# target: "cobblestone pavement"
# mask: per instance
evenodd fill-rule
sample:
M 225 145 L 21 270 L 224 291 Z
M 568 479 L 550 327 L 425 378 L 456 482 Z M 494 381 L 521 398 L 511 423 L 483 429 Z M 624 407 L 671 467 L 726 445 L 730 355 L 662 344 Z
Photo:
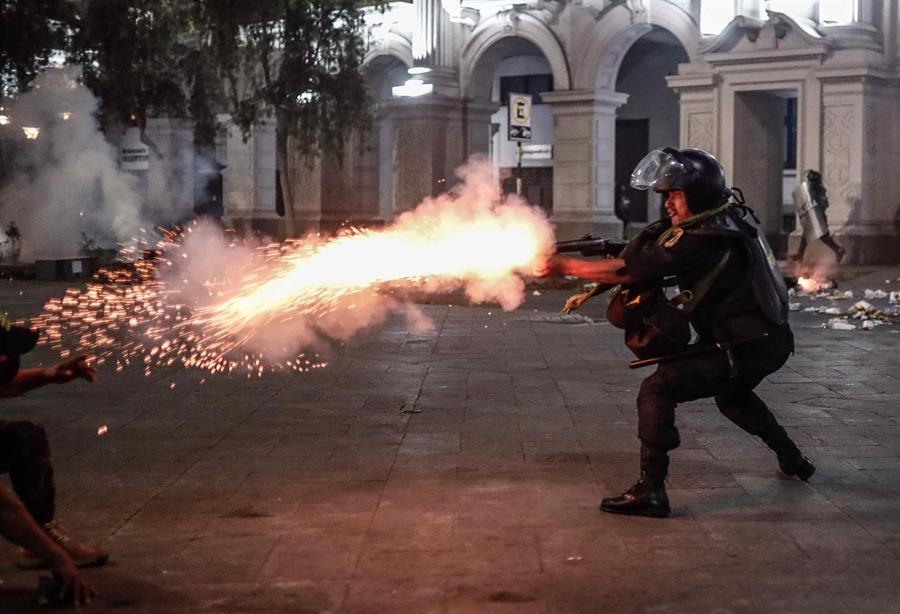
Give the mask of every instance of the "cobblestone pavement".
M 674 517 L 662 520 L 615 517 L 598 512 L 600 498 L 628 487 L 638 474 L 634 396 L 645 371 L 628 371 L 620 333 L 601 320 L 602 303 L 585 305 L 585 317 L 561 318 L 555 314 L 568 292 L 547 290 L 515 312 L 502 313 L 495 307 L 423 306 L 436 327 L 430 332 L 409 333 L 401 321 L 392 321 L 336 351 L 327 369 L 301 376 L 274 376 L 259 380 L 211 378 L 202 386 L 197 372 L 141 373 L 103 371 L 100 382 L 47 388 L 2 403 L 2 418 L 39 419 L 49 430 L 57 468 L 59 518 L 74 533 L 103 543 L 113 552 L 110 566 L 85 572 L 102 594 L 92 609 L 98 612 L 895 612 L 900 591 L 900 369 L 900 328 L 886 325 L 870 332 L 821 329 L 827 316 L 793 313 L 799 349 L 788 365 L 761 385 L 761 394 L 820 469 L 809 484 L 783 478 L 767 448 L 729 423 L 708 401 L 678 408 L 683 444 L 674 454 L 669 485 Z M 0 546 L 1 612 L 31 611 L 38 575 L 14 568 L 11 545 Z M 2 281 L 0 300 L 11 315 L 33 314 L 64 285 Z M 871 280 L 897 277 L 898 271 L 876 271 Z M 51 360 L 41 348 L 30 360 Z M 98 438 L 97 427 L 106 424 L 110 432 Z

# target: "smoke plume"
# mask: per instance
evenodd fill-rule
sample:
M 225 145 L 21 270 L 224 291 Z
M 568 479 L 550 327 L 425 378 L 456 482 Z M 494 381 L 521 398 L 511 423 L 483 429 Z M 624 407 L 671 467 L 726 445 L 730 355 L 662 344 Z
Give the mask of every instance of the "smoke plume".
M 11 144 L 13 154 L 7 156 L 12 166 L 8 179 L 0 189 L 0 220 L 5 225 L 14 220 L 21 231 L 22 259 L 71 257 L 79 255 L 82 244 L 82 233 L 101 247 L 113 247 L 137 235 L 140 228 L 164 220 L 168 212 L 155 212 L 156 219 L 147 219 L 142 213 L 141 189 L 135 176 L 118 168 L 118 152 L 105 138 L 99 127 L 96 117 L 98 102 L 91 92 L 79 83 L 80 69 L 76 67 L 54 68 L 36 79 L 31 90 L 17 98 L 8 113 L 11 121 L 4 129 L 4 142 Z M 37 139 L 24 139 L 23 127 L 38 127 Z

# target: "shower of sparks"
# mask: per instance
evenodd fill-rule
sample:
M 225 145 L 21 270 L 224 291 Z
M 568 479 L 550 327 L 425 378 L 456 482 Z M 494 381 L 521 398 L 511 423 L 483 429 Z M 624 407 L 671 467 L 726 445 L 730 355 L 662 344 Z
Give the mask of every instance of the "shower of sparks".
M 129 266 L 102 271 L 84 289 L 69 289 L 64 297 L 51 300 L 33 323 L 43 331 L 43 340 L 65 355 L 86 352 L 95 355 L 98 364 L 113 363 L 119 372 L 131 364 L 141 364 L 148 378 L 156 367 L 182 366 L 217 373 L 237 373 L 260 377 L 268 370 L 307 371 L 325 366 L 316 355 L 290 352 L 290 358 L 273 357 L 257 349 L 294 332 L 293 324 L 317 329 L 324 320 L 339 321 L 373 295 L 399 290 L 445 291 L 473 283 L 480 288 L 507 287 L 512 276 L 529 273 L 549 248 L 553 234 L 544 218 L 519 206 L 496 207 L 476 215 L 465 209 L 459 215 L 435 210 L 433 215 L 404 219 L 382 231 L 350 229 L 329 240 L 316 237 L 262 247 L 228 279 L 213 275 L 204 280 L 189 274 L 191 258 L 204 257 L 186 246 L 186 238 L 196 229 L 190 226 L 182 235 L 167 234 L 154 250 L 132 248 L 127 254 L 133 262 Z M 234 266 L 226 250 L 219 258 L 215 270 L 220 273 Z M 235 241 L 227 249 L 242 249 Z
M 160 266 L 171 266 L 173 262 L 160 252 L 125 249 L 122 255 L 134 259 L 130 264 L 114 269 L 101 269 L 83 289 L 69 288 L 63 297 L 50 300 L 45 306 L 42 314 L 30 323 L 42 332 L 41 340 L 60 352 L 65 357 L 80 353 L 92 353 L 98 366 L 113 362 L 118 373 L 131 365 L 142 365 L 145 376 L 150 377 L 154 368 L 180 366 L 205 369 L 214 373 L 238 373 L 262 376 L 267 367 L 303 372 L 324 366 L 315 359 L 301 354 L 290 360 L 270 364 L 260 355 L 250 352 L 222 353 L 205 342 L 202 326 L 193 322 L 189 305 L 180 302 L 181 292 L 176 282 L 160 275 Z M 161 249 L 176 247 L 175 237 L 171 235 L 159 243 Z

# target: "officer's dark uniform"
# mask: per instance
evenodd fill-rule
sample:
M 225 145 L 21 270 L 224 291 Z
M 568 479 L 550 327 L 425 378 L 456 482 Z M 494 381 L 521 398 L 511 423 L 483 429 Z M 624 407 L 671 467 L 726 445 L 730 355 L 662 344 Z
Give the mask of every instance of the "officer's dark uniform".
M 642 443 L 641 481 L 619 498 L 603 500 L 604 511 L 653 516 L 667 516 L 669 509 L 664 483 L 668 467 L 668 452 L 681 443 L 675 423 L 676 404 L 713 396 L 720 411 L 742 429 L 761 438 L 777 454 L 783 472 L 807 479 L 815 469 L 803 456 L 753 389 L 768 375 L 780 369 L 794 349 L 793 336 L 787 321 L 787 295 L 768 249 L 749 220 L 753 212 L 736 204 L 694 224 L 688 222 L 673 230 L 668 219 L 647 227 L 639 238 L 640 242 L 624 252 L 625 272 L 645 286 L 677 285 L 683 290 L 691 290 L 728 255 L 727 261 L 691 315 L 691 322 L 698 335 L 699 346 L 762 337 L 754 341 L 736 345 L 730 352 L 714 351 L 663 363 L 642 384 L 637 400 L 639 419 L 639 437 Z M 715 165 L 722 187 L 712 191 L 709 202 L 697 201 L 704 193 L 690 195 L 688 204 L 694 213 L 718 208 L 731 192 L 724 189 L 724 175 L 714 158 L 704 152 L 699 152 Z
M 698 343 L 704 346 L 719 341 L 732 341 L 768 334 L 766 338 L 736 346 L 733 350 L 733 368 L 724 352 L 712 352 L 661 364 L 642 384 L 637 402 L 639 415 L 639 436 L 643 444 L 652 451 L 643 468 L 651 478 L 664 480 L 668 462 L 665 452 L 679 446 L 679 434 L 675 424 L 675 404 L 713 396 L 720 411 L 741 428 L 768 441 L 776 442 L 784 437 L 784 432 L 765 404 L 753 391 L 765 376 L 776 371 L 785 363 L 793 349 L 793 336 L 788 325 L 770 322 L 757 304 L 753 293 L 752 254 L 748 253 L 742 236 L 706 235 L 702 224 L 697 230 L 686 229 L 677 242 L 669 247 L 652 241 L 625 258 L 627 273 L 643 281 L 661 283 L 664 278 L 674 277 L 682 289 L 690 289 L 719 263 L 726 252 L 730 250 L 729 260 L 691 316 L 692 324 L 699 336 Z

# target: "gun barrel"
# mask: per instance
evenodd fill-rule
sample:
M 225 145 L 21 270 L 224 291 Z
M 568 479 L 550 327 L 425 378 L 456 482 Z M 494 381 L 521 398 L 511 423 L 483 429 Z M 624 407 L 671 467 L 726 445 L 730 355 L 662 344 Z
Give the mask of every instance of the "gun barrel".
M 613 242 L 607 239 L 586 237 L 581 239 L 567 241 L 563 241 L 556 243 L 556 249 L 557 253 L 564 253 L 579 252 L 585 256 L 594 256 L 598 255 L 609 256 L 615 256 L 625 247 L 625 243 Z

